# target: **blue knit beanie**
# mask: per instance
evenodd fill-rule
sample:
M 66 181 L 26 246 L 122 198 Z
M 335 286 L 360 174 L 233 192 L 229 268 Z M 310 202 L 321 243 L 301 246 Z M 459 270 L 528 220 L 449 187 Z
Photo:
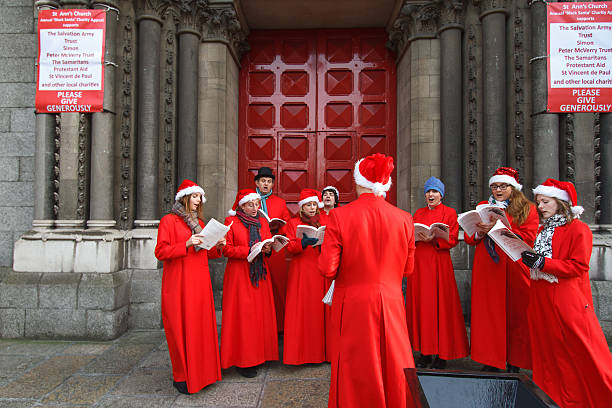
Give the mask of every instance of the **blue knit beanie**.
M 428 193 L 426 192 L 430 190 L 435 190 L 439 192 L 443 198 L 444 194 L 445 187 L 442 181 L 437 178 L 432 176 L 425 182 L 424 187 L 424 193 Z

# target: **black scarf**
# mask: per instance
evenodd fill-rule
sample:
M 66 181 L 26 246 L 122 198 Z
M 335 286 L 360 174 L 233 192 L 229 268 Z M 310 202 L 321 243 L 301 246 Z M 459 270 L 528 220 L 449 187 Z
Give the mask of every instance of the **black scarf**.
M 548 258 L 552 258 L 552 239 L 556 228 L 566 224 L 567 220 L 565 216 L 559 214 L 555 214 L 544 221 L 544 224 L 542 229 L 537 236 L 533 248 L 536 253 Z M 532 280 L 538 280 L 542 279 L 552 283 L 558 282 L 558 278 L 556 276 L 542 272 L 538 269 L 530 269 L 530 275 Z
M 202 231 L 202 227 L 200 226 L 198 218 L 196 212 L 188 213 L 185 211 L 185 207 L 180 201 L 176 201 L 171 209 L 171 213 L 172 213 L 180 217 L 187 225 L 191 230 L 193 234 L 197 234 Z M 202 249 L 197 246 L 193 246 L 196 252 Z
M 256 243 L 261 241 L 261 237 L 260 232 L 261 224 L 258 217 L 257 218 L 249 216 L 239 207 L 236 211 L 236 215 L 241 222 L 249 231 L 249 246 L 250 248 Z M 250 264 L 250 273 L 249 273 L 251 282 L 254 287 L 258 287 L 258 283 L 260 279 L 266 280 L 266 275 L 267 273 L 266 268 L 263 262 L 263 255 L 261 252 Z

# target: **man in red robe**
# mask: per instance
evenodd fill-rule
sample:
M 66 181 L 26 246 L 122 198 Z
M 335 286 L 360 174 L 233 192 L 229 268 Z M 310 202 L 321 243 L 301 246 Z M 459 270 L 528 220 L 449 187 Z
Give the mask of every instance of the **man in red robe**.
M 393 158 L 380 154 L 374 154 L 356 162 L 354 174 L 358 199 L 330 212 L 321 254 L 319 258 L 319 271 L 328 278 L 335 278 L 335 286 L 332 303 L 332 328 L 337 343 L 331 358 L 332 374 L 328 407 L 406 407 L 407 389 L 403 368 L 415 368 L 407 329 L 401 285 L 403 276 L 412 274 L 415 248 L 413 220 L 410 214 L 386 202 L 384 197 L 391 185 L 390 175 L 393 168 Z
M 272 194 L 275 178 L 272 170 L 268 167 L 261 167 L 254 179 L 257 193 L 261 196 L 261 210 L 267 215 L 269 219 L 277 218 L 282 220 L 286 223 L 291 217 L 284 199 Z M 284 315 L 288 267 L 285 248 L 280 251 L 273 252 L 268 261 L 269 272 L 273 290 L 278 332 L 282 332 L 284 325 Z M 270 222 L 270 230 L 273 235 L 280 234 L 284 234 L 284 223 Z

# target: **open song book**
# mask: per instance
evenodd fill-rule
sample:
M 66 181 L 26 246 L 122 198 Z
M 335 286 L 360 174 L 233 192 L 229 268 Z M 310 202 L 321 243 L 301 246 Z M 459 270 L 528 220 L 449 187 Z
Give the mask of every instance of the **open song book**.
M 261 216 L 262 216 L 268 221 L 270 229 L 273 230 L 277 230 L 285 225 L 286 223 L 287 222 L 282 219 L 278 218 L 270 218 L 263 210 L 259 209 L 258 211 L 260 215 Z
M 322 300 L 322 302 L 329 306 L 333 305 L 332 304 L 333 294 L 334 292 L 335 280 L 333 280 L 327 292 Z
M 419 237 L 419 233 L 421 233 L 428 237 L 439 238 L 449 242 L 449 226 L 443 223 L 439 223 L 435 222 L 429 226 L 419 223 L 414 223 L 415 241 L 420 241 Z
M 470 210 L 459 215 L 457 220 L 459 224 L 468 235 L 474 236 L 477 231 L 476 223 L 490 224 L 499 219 L 506 227 L 510 228 L 510 224 L 503 208 L 494 205 L 486 204 L 482 204 L 477 206 L 475 210 Z
M 301 240 L 305 233 L 309 238 L 316 238 L 318 241 L 313 246 L 321 245 L 323 242 L 326 226 L 322 226 L 318 228 L 308 225 L 297 225 L 296 230 L 296 237 Z
M 258 242 L 253 245 L 247 257 L 247 261 L 250 263 L 254 260 L 256 256 L 260 254 L 262 249 L 264 245 L 268 243 L 272 243 L 272 249 L 277 252 L 283 248 L 289 242 L 288 238 L 282 235 L 276 235 L 263 241 Z
M 520 238 L 506 227 L 499 219 L 495 225 L 488 233 L 488 234 L 498 247 L 499 247 L 514 261 L 521 259 L 521 254 L 525 251 L 533 252 L 532 248 Z
M 212 217 L 200 233 L 194 235 L 202 239 L 202 243 L 196 246 L 202 249 L 208 250 L 215 246 L 217 242 L 224 238 L 227 233 L 230 229 L 233 222 L 227 226 L 221 223 Z

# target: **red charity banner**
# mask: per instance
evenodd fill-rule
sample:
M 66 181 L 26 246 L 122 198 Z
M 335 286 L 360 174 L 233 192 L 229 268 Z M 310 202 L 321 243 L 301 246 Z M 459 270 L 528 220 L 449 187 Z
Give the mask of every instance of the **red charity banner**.
M 104 90 L 104 65 L 106 12 L 102 10 L 74 9 L 42 10 L 38 12 L 38 46 L 37 87 L 35 101 L 36 111 L 40 113 L 85 112 L 98 112 L 103 110 Z
M 577 112 L 612 112 L 612 2 L 554 2 L 547 4 L 547 14 L 548 90 L 547 111 L 552 112 L 566 113 Z

